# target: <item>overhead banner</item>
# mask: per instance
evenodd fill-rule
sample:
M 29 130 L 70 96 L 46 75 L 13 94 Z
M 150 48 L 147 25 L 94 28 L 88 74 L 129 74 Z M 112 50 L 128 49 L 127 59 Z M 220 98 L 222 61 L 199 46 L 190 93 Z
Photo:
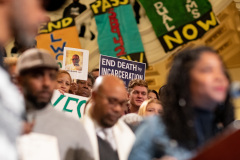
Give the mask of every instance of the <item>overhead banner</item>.
M 82 117 L 83 115 L 86 102 L 88 99 L 87 97 L 77 96 L 78 95 L 69 94 L 65 93 L 64 95 L 60 93 L 60 92 L 56 90 L 53 95 L 52 100 L 51 98 L 51 103 L 55 109 L 56 109 L 59 111 L 65 112 L 66 114 L 78 119 Z
M 217 27 L 218 23 L 214 14 L 212 10 L 212 6 L 208 0 L 139 0 L 146 11 L 146 13 L 150 20 L 157 36 L 159 39 L 166 53 L 167 52 L 173 50 L 178 47 L 190 41 L 200 38 L 208 31 L 212 28 Z
M 93 12 L 94 13 L 97 26 L 98 34 L 98 42 L 100 54 L 109 56 L 114 57 L 131 60 L 139 62 L 146 63 L 147 65 L 147 60 L 145 56 L 144 50 L 140 35 L 134 15 L 132 7 L 128 0 L 113 0 L 115 1 L 107 0 L 98 0 L 90 5 Z
M 107 56 L 101 55 L 100 56 L 100 64 L 99 68 L 100 72 L 100 75 L 113 75 L 123 80 L 127 88 L 129 83 L 129 82 L 134 79 L 140 79 L 144 80 L 145 78 L 145 74 L 146 64 L 144 63 L 137 62 L 121 59 Z
M 60 68 L 62 68 L 63 55 L 64 47 L 82 48 L 81 47 L 78 37 L 78 33 L 77 29 L 75 25 L 74 19 L 70 17 L 66 17 L 59 20 L 50 22 L 46 24 L 41 25 L 39 29 L 39 34 L 36 38 L 37 44 L 37 48 L 40 48 L 48 50 L 55 58 L 58 62 Z

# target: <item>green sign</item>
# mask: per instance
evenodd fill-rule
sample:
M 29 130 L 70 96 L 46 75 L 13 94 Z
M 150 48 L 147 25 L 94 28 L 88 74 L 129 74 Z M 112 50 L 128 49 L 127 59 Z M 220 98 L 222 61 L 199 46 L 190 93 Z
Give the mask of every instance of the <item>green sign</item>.
M 157 36 L 159 39 L 165 51 L 166 52 L 170 51 L 181 45 L 193 40 L 195 40 L 201 37 L 208 31 L 218 25 L 216 18 L 213 13 L 211 5 L 208 0 L 139 0 L 145 9 L 146 13 L 150 20 Z

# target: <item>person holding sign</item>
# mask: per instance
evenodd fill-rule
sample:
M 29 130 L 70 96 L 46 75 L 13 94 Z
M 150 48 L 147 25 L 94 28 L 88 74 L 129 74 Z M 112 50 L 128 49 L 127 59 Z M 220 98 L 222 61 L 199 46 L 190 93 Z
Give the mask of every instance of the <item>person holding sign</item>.
M 33 132 L 49 135 L 56 137 L 58 142 L 58 147 L 60 155 L 61 160 L 69 159 L 70 160 L 80 159 L 85 160 L 92 160 L 91 153 L 92 149 L 87 135 L 85 129 L 79 121 L 73 119 L 56 110 L 51 106 L 50 102 L 56 83 L 58 68 L 57 62 L 47 51 L 38 49 L 31 49 L 26 51 L 19 57 L 17 65 L 17 70 L 19 74 L 18 79 L 23 91 L 26 105 L 27 119 L 28 121 L 34 119 Z
M 63 70 L 61 70 L 58 72 L 57 79 L 57 86 L 56 90 L 57 88 L 62 94 L 66 93 L 70 93 L 69 92 L 71 85 L 72 80 L 70 75 L 67 71 Z
M 199 148 L 201 147 L 234 120 L 233 109 L 228 93 L 230 81 L 228 75 L 221 59 L 215 50 L 208 47 L 200 47 L 192 49 L 184 50 L 175 56 L 172 67 L 170 70 L 166 86 L 164 90 L 165 97 L 162 102 L 164 109 L 164 114 L 160 117 L 151 117 L 140 126 L 136 134 L 138 136 L 130 155 L 129 160 L 142 160 L 158 158 L 174 157 L 179 160 L 191 159 Z
M 93 147 L 94 159 L 97 160 L 126 160 L 127 158 L 135 138 L 134 134 L 130 129 L 123 121 L 119 119 L 123 115 L 123 110 L 127 104 L 127 93 L 123 81 L 116 77 L 107 75 L 109 76 L 102 76 L 97 78 L 95 83 L 93 89 L 92 95 L 89 103 L 87 106 L 88 109 L 86 114 L 83 118 L 82 121 L 88 134 Z

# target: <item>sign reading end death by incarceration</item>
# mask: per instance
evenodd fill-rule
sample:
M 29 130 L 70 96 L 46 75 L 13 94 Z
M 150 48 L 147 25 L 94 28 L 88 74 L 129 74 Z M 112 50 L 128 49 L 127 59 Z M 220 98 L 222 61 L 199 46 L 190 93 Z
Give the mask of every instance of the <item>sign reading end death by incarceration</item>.
M 146 64 L 144 63 L 142 63 L 131 61 L 126 60 L 112 57 L 101 55 L 100 56 L 100 68 L 99 66 L 100 71 L 100 75 L 113 75 L 123 80 L 126 86 L 128 86 L 128 84 L 131 80 L 136 79 L 145 79 L 145 74 Z

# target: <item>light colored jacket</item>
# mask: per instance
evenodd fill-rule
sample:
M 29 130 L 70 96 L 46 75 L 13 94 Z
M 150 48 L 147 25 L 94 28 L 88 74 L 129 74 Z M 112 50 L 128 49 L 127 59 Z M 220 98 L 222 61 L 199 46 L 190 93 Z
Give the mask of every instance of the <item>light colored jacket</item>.
M 118 120 L 118 121 L 113 127 L 113 135 L 115 138 L 119 160 L 127 160 L 132 147 L 135 140 L 135 136 L 133 132 L 130 129 L 122 120 Z M 87 132 L 88 136 L 90 139 L 91 144 L 93 148 L 94 159 L 97 160 L 99 160 L 99 153 L 98 142 L 95 128 L 93 119 L 90 116 L 88 112 L 82 119 L 82 122 Z

